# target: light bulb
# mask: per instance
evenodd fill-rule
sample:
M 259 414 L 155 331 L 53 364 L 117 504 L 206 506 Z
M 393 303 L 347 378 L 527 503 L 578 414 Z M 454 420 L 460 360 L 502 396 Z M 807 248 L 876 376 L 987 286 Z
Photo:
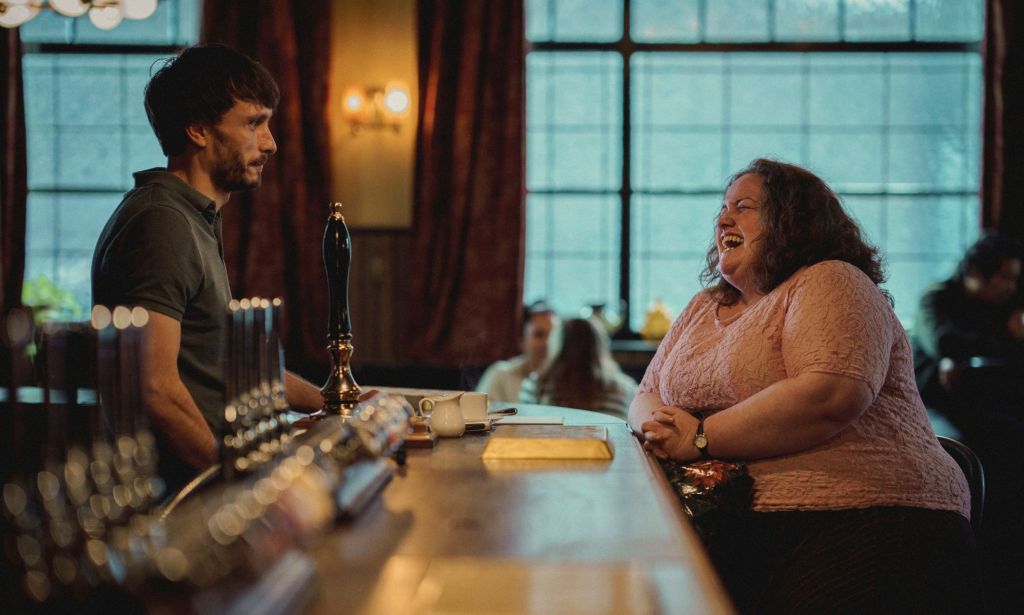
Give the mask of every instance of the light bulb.
M 357 94 L 350 94 L 345 97 L 345 101 L 344 104 L 346 109 L 351 112 L 356 112 L 361 109 L 363 105 L 363 101 L 362 97 Z
M 409 107 L 409 95 L 403 86 L 399 85 L 389 85 L 385 93 L 384 100 L 384 106 L 391 114 L 401 114 L 407 111 Z
M 366 102 L 365 91 L 361 86 L 351 85 L 346 89 L 342 98 L 342 103 L 344 111 L 350 115 L 356 115 L 362 110 Z
M 77 17 L 85 14 L 89 7 L 88 5 L 80 0 L 48 0 L 54 11 L 69 17 Z
M 130 19 L 139 20 L 148 18 L 154 13 L 157 7 L 157 0 L 124 0 L 122 4 L 124 17 Z
M 123 14 L 120 5 L 114 5 L 103 7 L 93 7 L 88 11 L 89 19 L 96 28 L 103 30 L 110 30 L 118 26 L 123 19 Z
M 0 12 L 0 26 L 8 28 L 15 28 L 29 21 L 38 14 L 40 8 L 21 3 L 7 3 L 4 12 Z

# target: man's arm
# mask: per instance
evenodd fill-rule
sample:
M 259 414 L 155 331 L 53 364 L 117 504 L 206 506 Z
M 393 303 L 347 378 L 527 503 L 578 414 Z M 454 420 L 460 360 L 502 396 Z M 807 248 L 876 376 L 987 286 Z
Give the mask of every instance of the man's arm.
M 173 450 L 179 457 L 198 470 L 202 470 L 216 463 L 218 459 L 216 438 L 189 392 L 181 380 L 177 365 L 181 339 L 181 325 L 176 319 L 151 310 L 149 325 L 143 329 L 143 346 L 144 360 L 141 380 L 143 401 L 155 429 L 163 435 Z
M 285 389 L 286 401 L 291 408 L 299 412 L 312 413 L 322 410 L 324 403 L 319 388 L 303 378 L 289 371 L 285 371 Z

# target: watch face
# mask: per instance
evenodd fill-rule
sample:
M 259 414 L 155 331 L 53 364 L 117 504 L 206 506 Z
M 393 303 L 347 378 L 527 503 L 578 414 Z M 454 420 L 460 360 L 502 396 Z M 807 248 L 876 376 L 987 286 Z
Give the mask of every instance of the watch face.
M 699 449 L 704 449 L 707 445 L 707 439 L 704 435 L 700 435 L 695 437 L 694 442 L 694 446 Z

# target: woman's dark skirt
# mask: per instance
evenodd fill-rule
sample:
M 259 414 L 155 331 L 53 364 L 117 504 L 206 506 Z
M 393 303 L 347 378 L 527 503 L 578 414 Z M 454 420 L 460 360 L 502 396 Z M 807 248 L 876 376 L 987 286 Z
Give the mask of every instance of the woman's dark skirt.
M 709 547 L 709 555 L 741 613 L 982 613 L 985 609 L 975 541 L 969 522 L 958 513 L 906 507 L 881 507 L 832 511 L 753 512 L 725 521 Z

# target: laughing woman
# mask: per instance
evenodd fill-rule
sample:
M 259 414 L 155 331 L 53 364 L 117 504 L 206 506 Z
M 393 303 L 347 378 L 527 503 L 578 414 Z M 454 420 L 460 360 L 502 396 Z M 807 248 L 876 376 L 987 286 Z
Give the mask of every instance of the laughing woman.
M 629 412 L 630 423 L 654 455 L 686 462 L 706 457 L 746 460 L 755 484 L 752 512 L 733 526 L 721 528 L 709 554 L 742 612 L 976 612 L 979 586 L 974 540 L 969 523 L 969 492 L 962 472 L 936 441 L 915 384 L 910 345 L 883 289 L 882 265 L 876 250 L 867 243 L 833 191 L 820 178 L 797 166 L 760 159 L 731 178 L 715 226 L 715 237 L 702 278 L 708 287 L 693 298 L 658 349 Z

